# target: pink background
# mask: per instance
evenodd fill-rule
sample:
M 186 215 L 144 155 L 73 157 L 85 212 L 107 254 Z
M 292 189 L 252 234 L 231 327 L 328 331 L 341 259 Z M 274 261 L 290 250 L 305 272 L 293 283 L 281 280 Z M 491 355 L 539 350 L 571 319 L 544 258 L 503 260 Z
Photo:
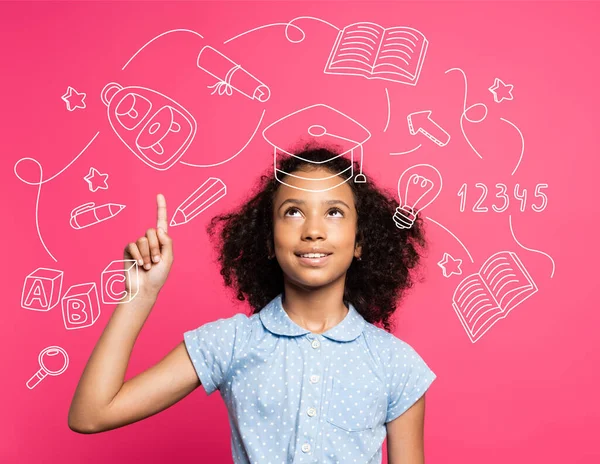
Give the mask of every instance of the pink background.
M 435 165 L 443 177 L 443 192 L 425 212 L 430 249 L 426 262 L 426 281 L 415 287 L 396 317 L 396 335 L 414 346 L 438 376 L 427 396 L 425 442 L 427 463 L 592 463 L 600 459 L 596 444 L 600 409 L 597 397 L 598 330 L 597 235 L 598 113 L 597 23 L 600 4 L 588 2 L 491 2 L 349 3 L 331 2 L 107 3 L 1 3 L 0 12 L 3 96 L 1 178 L 5 212 L 3 224 L 3 322 L 0 326 L 3 365 L 0 461 L 10 463 L 231 462 L 229 426 L 225 407 L 218 393 L 207 399 L 202 387 L 170 409 L 138 423 L 103 434 L 86 436 L 69 431 L 66 414 L 81 372 L 114 307 L 105 304 L 95 325 L 79 330 L 65 330 L 59 305 L 46 313 L 22 309 L 20 302 L 24 278 L 39 266 L 64 270 L 63 292 L 75 283 L 100 282 L 100 273 L 111 260 L 120 259 L 123 247 L 155 224 L 155 194 L 165 193 L 171 217 L 176 207 L 209 176 L 220 177 L 228 186 L 227 196 L 185 226 L 171 228 L 176 258 L 172 273 L 135 346 L 127 374 L 128 379 L 157 362 L 182 339 L 182 332 L 247 309 L 224 290 L 204 227 L 211 216 L 241 203 L 259 174 L 272 164 L 272 150 L 260 133 L 270 123 L 305 106 L 323 102 L 359 120 L 373 135 L 365 145 L 364 172 L 395 193 L 400 173 L 416 163 Z M 229 162 L 203 169 L 179 163 L 162 173 L 145 165 L 124 146 L 110 126 L 99 92 L 111 81 L 159 90 L 191 111 L 199 125 L 195 139 L 181 160 L 193 164 L 216 164 L 234 155 L 246 144 L 265 110 L 259 130 L 244 150 Z M 283 26 L 265 27 L 224 44 L 226 40 L 258 26 L 289 21 L 298 16 L 315 16 L 340 28 L 362 20 L 387 26 L 410 26 L 423 32 L 430 43 L 418 86 L 322 73 L 337 31 L 321 21 L 298 20 L 307 37 L 300 43 L 287 42 Z M 514 251 L 540 289 L 472 344 L 452 307 L 452 293 L 462 278 L 476 271 L 491 254 L 504 250 Z M 216 80 L 195 66 L 198 52 L 207 43 L 227 55 L 270 87 L 272 97 L 264 104 L 235 92 L 229 97 L 209 94 Z M 14 173 L 15 162 L 27 156 L 39 160 L 45 180 L 64 169 L 98 132 L 97 138 L 69 168 L 42 187 L 39 203 L 39 229 L 56 262 L 46 253 L 36 233 L 35 212 L 37 187 L 21 182 Z M 128 205 L 117 217 L 80 231 L 69 227 L 70 210 L 88 201 Z M 53 344 L 67 350 L 71 364 L 61 376 L 49 377 L 31 391 L 24 384 L 38 369 L 38 352 Z M 405 116 L 429 108 L 433 119 L 451 135 L 451 142 L 442 149 L 420 135 L 410 136 Z M 484 158 L 479 160 L 459 130 L 465 88 L 461 74 L 446 69 L 463 68 L 468 80 L 467 106 L 484 102 L 490 112 L 481 124 L 464 123 L 467 134 Z M 529 193 L 524 213 L 513 196 L 507 212 L 493 212 L 495 183 L 506 183 L 510 193 L 517 183 Z M 109 174 L 108 189 L 91 192 L 83 178 L 92 167 Z M 86 93 L 86 108 L 68 111 L 61 97 L 69 86 Z M 444 277 L 438 264 L 445 252 L 462 261 L 462 276 Z M 513 100 L 496 103 L 489 89 L 496 77 L 513 86 Z M 531 210 L 536 184 L 547 183 L 548 206 L 540 214 Z M 476 182 L 488 185 L 487 214 L 471 211 L 480 193 Z M 172 33 L 153 41 L 123 70 L 125 63 L 148 41 L 166 31 L 186 28 L 202 34 Z M 19 164 L 20 177 L 35 181 L 40 176 L 33 161 Z M 522 131 L 526 148 L 517 172 L 511 175 L 522 149 L 517 131 L 499 118 L 511 121 Z M 458 192 L 464 182 L 469 188 L 466 211 L 460 213 Z M 421 143 L 423 147 L 402 157 L 388 153 L 407 151 Z M 471 253 L 474 263 L 451 234 L 436 223 L 451 231 Z M 391 111 L 387 122 L 387 87 Z

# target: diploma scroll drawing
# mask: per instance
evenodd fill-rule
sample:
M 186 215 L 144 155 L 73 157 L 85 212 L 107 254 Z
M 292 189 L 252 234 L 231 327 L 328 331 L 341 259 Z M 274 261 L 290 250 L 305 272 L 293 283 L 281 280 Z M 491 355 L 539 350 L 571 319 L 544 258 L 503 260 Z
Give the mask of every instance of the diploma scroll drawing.
M 218 91 L 220 96 L 224 94 L 231 96 L 234 89 L 249 98 L 257 100 L 261 102 L 266 102 L 270 97 L 270 88 L 263 83 L 247 71 L 240 65 L 210 46 L 204 46 L 200 52 L 197 59 L 197 66 L 204 71 L 219 80 L 216 84 L 207 87 L 214 88 L 212 94 Z

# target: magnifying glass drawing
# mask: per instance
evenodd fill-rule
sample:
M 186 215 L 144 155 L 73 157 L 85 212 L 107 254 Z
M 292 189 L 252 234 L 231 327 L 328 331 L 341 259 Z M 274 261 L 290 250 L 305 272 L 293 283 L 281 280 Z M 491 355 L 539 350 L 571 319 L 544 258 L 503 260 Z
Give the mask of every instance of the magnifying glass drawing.
M 49 346 L 41 351 L 38 357 L 38 361 L 40 368 L 27 382 L 26 384 L 29 389 L 33 389 L 36 386 L 48 375 L 56 376 L 62 374 L 67 369 L 69 362 L 69 358 L 67 352 L 59 346 Z

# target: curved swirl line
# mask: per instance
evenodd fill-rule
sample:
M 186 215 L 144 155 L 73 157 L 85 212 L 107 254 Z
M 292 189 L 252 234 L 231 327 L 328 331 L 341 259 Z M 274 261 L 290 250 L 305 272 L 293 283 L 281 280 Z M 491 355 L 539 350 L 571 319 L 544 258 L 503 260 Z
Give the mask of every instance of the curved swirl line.
M 147 46 L 154 41 L 161 37 L 170 33 L 177 32 L 189 32 L 198 36 L 203 39 L 205 38 L 200 34 L 195 31 L 190 30 L 186 29 L 173 29 L 175 30 L 170 30 L 162 33 L 150 40 L 137 51 L 134 54 L 126 63 L 122 68 L 123 71 L 133 59 Z
M 387 87 L 386 86 L 385 90 L 387 102 L 387 119 L 386 124 L 383 130 L 383 132 L 386 132 L 389 125 L 391 112 L 390 101 L 389 95 Z
M 455 234 L 454 234 L 448 229 L 428 216 L 425 216 L 427 220 L 431 221 L 446 231 L 453 237 L 454 237 L 456 241 L 460 244 L 467 254 L 471 262 L 471 263 L 475 263 L 471 255 L 468 250 Z
M 273 23 L 261 26 L 260 26 L 244 32 L 225 41 L 222 43 L 226 44 L 231 41 L 236 39 L 247 34 L 264 28 L 275 26 L 287 26 L 290 24 L 288 23 Z M 296 27 L 303 35 L 304 37 L 304 32 L 297 26 L 293 25 L 293 27 Z
M 231 160 L 240 154 L 249 144 L 253 139 L 257 132 L 261 124 L 266 111 L 267 110 L 263 110 L 262 114 L 256 127 L 254 131 L 246 143 L 238 152 L 227 159 L 218 163 L 201 165 L 180 161 L 180 163 L 188 166 L 201 168 L 204 167 L 211 167 L 220 165 L 225 163 Z
M 69 167 L 83 154 L 99 134 L 99 130 L 78 155 L 61 170 L 50 178 L 43 180 L 43 169 L 41 164 L 36 159 L 28 157 L 22 158 L 15 163 L 13 170 L 17 178 L 28 185 L 36 185 L 38 186 L 36 198 L 35 213 L 36 230 L 41 243 L 46 251 L 55 262 L 59 262 L 58 261 L 51 252 L 50 252 L 45 243 L 42 236 L 39 225 L 39 201 L 41 193 L 41 189 L 42 185 L 54 179 Z M 32 182 L 25 179 L 18 174 L 17 170 L 20 163 L 26 160 L 33 161 L 39 168 L 39 182 Z
M 553 278 L 555 270 L 555 263 L 551 256 L 544 252 L 530 248 L 526 247 L 519 242 L 516 237 L 514 233 L 512 223 L 512 218 L 510 214 L 509 216 L 509 227 L 514 240 L 520 246 L 526 250 L 533 252 L 539 253 L 543 255 L 548 257 L 552 263 L 552 271 L 550 277 L 551 278 Z
M 474 124 L 482 122 L 487 116 L 488 110 L 486 105 L 482 103 L 476 103 L 468 107 L 466 106 L 467 98 L 468 87 L 466 74 L 464 72 L 461 68 L 451 68 L 447 70 L 446 69 L 445 74 L 451 71 L 458 71 L 462 74 L 464 82 L 464 92 L 463 107 L 463 111 L 461 115 L 460 122 L 461 131 L 466 141 L 475 153 L 480 159 L 484 159 L 478 152 L 472 144 L 466 134 L 464 129 L 463 122 L 463 118 Z M 473 108 L 479 106 L 483 106 L 485 110 L 485 114 L 479 120 L 471 119 L 467 116 L 467 112 Z
M 275 26 L 285 26 L 285 32 L 286 38 L 289 42 L 294 43 L 299 43 L 303 41 L 306 36 L 304 30 L 292 22 L 302 19 L 310 19 L 324 23 L 339 31 L 340 29 L 336 26 L 326 21 L 319 18 L 308 16 L 300 16 L 293 19 L 286 23 L 272 23 L 254 28 L 237 35 L 223 42 L 225 44 L 226 44 L 240 37 L 252 32 L 265 28 Z M 293 27 L 302 34 L 302 38 L 296 41 L 292 40 L 289 36 L 289 27 Z
M 514 175 L 520 164 L 522 160 L 524 153 L 524 138 L 522 133 L 518 127 L 513 123 L 510 121 L 506 119 L 501 117 L 500 120 L 504 121 L 512 126 L 516 129 L 520 136 L 521 142 L 521 151 L 519 159 L 511 175 Z
M 423 144 L 419 144 L 419 145 L 412 149 L 404 152 L 390 152 L 389 154 L 393 156 L 398 155 L 403 155 L 411 153 L 415 151 L 421 147 L 422 145 Z

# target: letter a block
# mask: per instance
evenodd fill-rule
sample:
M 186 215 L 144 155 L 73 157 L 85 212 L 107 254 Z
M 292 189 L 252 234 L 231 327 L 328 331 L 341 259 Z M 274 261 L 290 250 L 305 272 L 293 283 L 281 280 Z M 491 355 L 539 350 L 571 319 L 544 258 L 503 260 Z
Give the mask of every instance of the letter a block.
M 68 330 L 84 328 L 93 325 L 100 315 L 100 305 L 96 285 L 93 281 L 92 283 L 79 284 L 71 286 L 62 298 L 62 305 L 63 321 L 65 326 Z
M 38 268 L 26 277 L 23 288 L 22 294 L 21 305 L 23 308 L 37 311 L 48 311 L 58 304 L 62 287 L 63 275 L 63 271 L 46 268 Z
M 101 277 L 101 283 L 102 301 L 106 304 L 117 304 L 121 302 L 126 303 L 131 301 L 137 294 L 139 290 L 138 271 L 138 265 L 136 260 L 114 260 L 103 271 Z M 125 287 L 126 275 L 136 293 L 128 294 Z

